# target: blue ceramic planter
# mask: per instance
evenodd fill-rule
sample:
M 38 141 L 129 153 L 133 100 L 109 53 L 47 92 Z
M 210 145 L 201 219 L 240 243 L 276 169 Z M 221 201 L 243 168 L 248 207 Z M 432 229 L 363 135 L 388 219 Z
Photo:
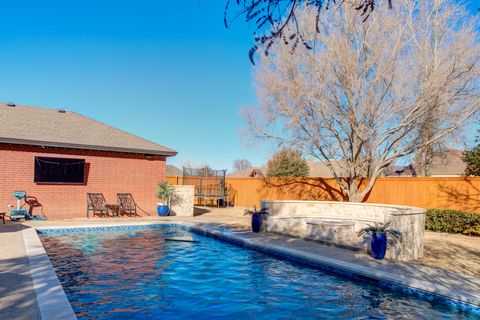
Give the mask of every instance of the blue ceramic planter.
M 169 209 L 168 205 L 157 205 L 157 210 L 158 216 L 168 216 L 170 210 Z
M 262 215 L 260 214 L 253 214 L 252 217 L 252 221 L 251 219 L 252 225 L 252 231 L 256 233 L 260 232 L 262 223 Z
M 371 246 L 372 256 L 376 259 L 382 259 L 385 257 L 387 246 L 387 235 L 384 233 L 380 233 L 373 232 L 372 235 L 371 242 Z

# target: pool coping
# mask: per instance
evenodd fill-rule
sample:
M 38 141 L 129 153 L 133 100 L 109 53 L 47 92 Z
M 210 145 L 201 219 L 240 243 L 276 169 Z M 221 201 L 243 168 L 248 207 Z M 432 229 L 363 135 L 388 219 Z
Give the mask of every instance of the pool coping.
M 433 284 L 427 280 L 392 273 L 366 266 L 356 264 L 280 245 L 269 243 L 262 241 L 261 234 L 253 237 L 251 232 L 244 232 L 232 231 L 231 227 L 221 227 L 177 220 L 161 221 L 157 221 L 126 223 L 98 224 L 90 224 L 71 226 L 55 226 L 37 227 L 23 230 L 27 255 L 29 259 L 34 286 L 42 319 L 49 319 L 48 315 L 54 314 L 58 315 L 60 311 L 66 314 L 62 319 L 76 319 L 76 317 L 37 234 L 37 230 L 74 229 L 94 228 L 137 227 L 170 224 L 182 225 L 196 232 L 251 249 L 263 252 L 316 267 L 325 269 L 355 277 L 377 281 L 378 285 L 412 294 L 427 300 L 440 299 L 444 303 L 452 305 L 459 309 L 480 313 L 480 295 L 466 291 L 454 289 L 445 285 Z M 40 278 L 34 271 L 41 268 L 48 269 L 46 279 Z M 52 305 L 51 300 L 58 301 Z M 50 294 L 54 294 L 53 299 Z
M 37 298 L 37 303 L 40 313 L 41 319 L 52 319 L 73 320 L 77 318 L 68 299 L 44 248 L 39 238 L 35 228 L 28 228 L 22 230 L 26 253 L 28 258 L 33 287 Z
M 392 273 L 336 259 L 283 246 L 262 242 L 262 239 L 243 237 L 241 233 L 230 232 L 223 230 L 214 230 L 198 225 L 193 225 L 187 224 L 190 228 L 226 241 L 252 249 L 307 264 L 308 265 L 341 273 L 348 276 L 358 276 L 364 279 L 370 279 L 378 282 L 381 287 L 387 287 L 420 297 L 427 300 L 432 300 L 436 298 L 447 304 L 453 305 L 460 309 L 480 313 L 480 295 L 465 291 L 457 290 L 450 287 L 437 284 L 433 285 L 431 282 L 421 279 Z

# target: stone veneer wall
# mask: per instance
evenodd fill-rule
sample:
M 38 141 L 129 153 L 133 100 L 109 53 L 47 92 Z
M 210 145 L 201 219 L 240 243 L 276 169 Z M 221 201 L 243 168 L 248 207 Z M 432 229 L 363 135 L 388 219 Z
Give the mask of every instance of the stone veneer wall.
M 322 201 L 261 201 L 261 207 L 266 208 L 270 215 L 265 217 L 263 231 L 286 234 L 302 238 L 308 238 L 307 222 L 322 219 L 354 221 L 354 232 L 364 227 L 375 222 L 385 223 L 391 220 L 391 228 L 400 232 L 399 239 L 388 238 L 386 258 L 405 261 L 423 258 L 425 213 L 424 209 L 413 207 L 372 204 Z M 358 240 L 351 244 L 355 246 L 361 246 L 368 250 L 368 241 L 358 236 Z
M 170 215 L 177 216 L 194 216 L 194 186 L 186 185 L 175 185 L 175 199 L 172 203 L 172 206 Z

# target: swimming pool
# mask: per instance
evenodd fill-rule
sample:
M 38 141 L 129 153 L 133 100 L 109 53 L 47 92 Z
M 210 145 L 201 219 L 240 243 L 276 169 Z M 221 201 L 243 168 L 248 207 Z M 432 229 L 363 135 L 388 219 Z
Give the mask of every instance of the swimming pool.
M 79 319 L 247 319 L 349 319 L 362 317 L 379 319 L 388 318 L 434 319 L 467 319 L 475 317 L 449 306 L 434 303 L 386 289 L 364 281 L 357 281 L 288 261 L 284 261 L 263 253 L 243 248 L 192 232 L 184 226 L 170 225 L 157 225 L 140 228 L 107 228 L 103 230 L 72 232 L 46 232 L 39 235 L 74 311 Z M 164 241 L 172 237 L 192 237 L 197 243 Z

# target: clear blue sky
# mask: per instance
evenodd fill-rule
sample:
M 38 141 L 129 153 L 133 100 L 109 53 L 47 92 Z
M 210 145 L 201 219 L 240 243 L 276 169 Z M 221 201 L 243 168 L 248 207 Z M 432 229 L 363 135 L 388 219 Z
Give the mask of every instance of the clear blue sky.
M 265 152 L 243 146 L 238 131 L 244 125 L 239 113 L 240 108 L 254 105 L 256 101 L 251 79 L 252 67 L 248 59 L 248 51 L 253 43 L 252 29 L 240 19 L 231 29 L 225 29 L 223 22 L 224 0 L 162 1 L 158 0 L 17 0 L 1 2 L 0 36 L 0 101 L 72 110 L 175 149 L 179 152 L 177 157 L 169 158 L 169 163 L 180 165 L 185 159 L 200 164 L 207 163 L 216 168 L 230 169 L 234 158 L 248 158 L 256 165 L 265 161 Z
M 267 148 L 259 149 L 243 146 L 239 131 L 244 125 L 238 110 L 256 104 L 251 75 L 253 69 L 246 55 L 253 43 L 251 28 L 240 19 L 228 31 L 223 24 L 223 14 L 226 0 L 192 0 L 178 1 L 156 0 L 17 0 L 1 2 L 0 36 L 0 101 L 72 110 L 175 149 L 179 152 L 178 156 L 169 159 L 169 163 L 180 165 L 187 160 L 217 168 L 230 169 L 234 159 L 248 158 L 256 165 L 263 164 L 270 153 Z

